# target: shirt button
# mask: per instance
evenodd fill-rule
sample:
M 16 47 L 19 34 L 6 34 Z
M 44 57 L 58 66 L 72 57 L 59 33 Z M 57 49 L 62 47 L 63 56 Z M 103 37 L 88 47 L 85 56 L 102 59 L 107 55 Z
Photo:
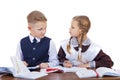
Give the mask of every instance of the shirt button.
M 34 50 L 37 48 L 33 47 L 33 51 Z
M 35 60 L 35 58 L 31 58 L 34 60 Z

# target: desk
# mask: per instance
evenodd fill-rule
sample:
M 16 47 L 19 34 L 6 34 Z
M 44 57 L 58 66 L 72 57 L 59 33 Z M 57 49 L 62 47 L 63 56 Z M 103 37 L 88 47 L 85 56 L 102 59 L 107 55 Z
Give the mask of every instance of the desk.
M 42 77 L 38 79 L 35 80 L 120 80 L 120 77 L 110 77 L 96 78 L 80 78 L 74 73 L 70 72 L 68 73 L 50 73 L 46 76 Z M 12 75 L 5 75 L 1 77 L 0 80 L 30 80 L 30 79 L 16 78 L 12 77 Z

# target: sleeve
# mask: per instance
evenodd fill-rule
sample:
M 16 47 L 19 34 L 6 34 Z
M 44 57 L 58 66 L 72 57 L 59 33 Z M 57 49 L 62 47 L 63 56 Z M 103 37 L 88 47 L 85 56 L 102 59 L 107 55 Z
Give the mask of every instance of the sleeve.
M 19 59 L 23 60 L 23 56 L 21 48 L 20 41 L 17 46 L 16 55 Z
M 53 67 L 58 65 L 59 64 L 58 60 L 56 47 L 53 41 L 51 39 L 50 41 L 50 47 L 48 52 L 49 56 L 49 63 L 48 63 L 50 67 Z
M 62 48 L 61 46 L 58 52 L 58 56 L 59 64 L 62 65 L 65 60 L 67 60 L 65 56 L 66 56 L 66 55 L 63 49 Z
M 96 67 L 95 65 L 96 68 L 101 67 L 106 67 L 111 68 L 113 65 L 114 64 L 110 57 L 109 55 L 108 57 L 107 53 L 106 55 L 101 49 L 98 55 L 97 55 L 95 59 L 94 58 L 95 63 Z

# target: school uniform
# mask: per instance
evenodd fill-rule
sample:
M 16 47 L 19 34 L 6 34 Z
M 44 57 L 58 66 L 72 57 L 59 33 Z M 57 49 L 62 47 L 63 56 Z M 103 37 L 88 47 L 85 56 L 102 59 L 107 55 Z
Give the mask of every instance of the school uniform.
M 57 53 L 56 48 L 53 42 L 50 38 L 46 37 L 39 39 L 40 38 L 35 38 L 31 35 L 28 36 L 23 38 L 22 38 L 19 43 L 18 46 L 16 54 L 21 60 L 25 61 L 29 64 L 28 67 L 36 66 L 43 62 L 47 62 L 48 63 L 50 67 L 57 66 L 58 64 Z M 36 42 L 33 41 L 36 40 Z
M 74 66 L 78 66 L 76 65 L 82 64 L 89 63 L 90 67 L 92 68 L 96 68 L 104 66 L 105 67 L 111 67 L 113 66 L 113 62 L 109 56 L 103 52 L 100 46 L 94 43 L 88 38 L 82 43 L 82 49 L 78 47 L 78 43 L 76 39 L 76 38 L 73 37 L 70 42 L 69 41 L 68 39 L 66 40 L 61 41 L 61 46 L 58 53 L 58 57 L 60 64 L 64 64 L 62 63 L 66 60 L 69 60 L 73 65 Z M 67 50 L 67 47 L 68 43 L 70 43 L 70 48 L 71 48 L 70 52 L 71 52 L 70 54 Z M 82 59 L 78 60 L 78 56 L 82 57 L 80 58 Z

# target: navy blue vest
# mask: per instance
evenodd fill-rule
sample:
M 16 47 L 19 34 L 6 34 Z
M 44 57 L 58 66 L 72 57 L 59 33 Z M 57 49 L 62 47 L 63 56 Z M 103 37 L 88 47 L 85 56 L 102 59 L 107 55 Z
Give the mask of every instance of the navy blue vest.
M 38 65 L 42 62 L 48 62 L 49 55 L 48 54 L 48 53 L 50 42 L 51 39 L 47 37 L 42 38 L 41 41 L 34 46 L 32 44 L 28 36 L 22 39 L 20 45 L 21 43 L 21 49 L 23 54 L 23 58 L 29 65 L 27 66 L 34 66 Z

